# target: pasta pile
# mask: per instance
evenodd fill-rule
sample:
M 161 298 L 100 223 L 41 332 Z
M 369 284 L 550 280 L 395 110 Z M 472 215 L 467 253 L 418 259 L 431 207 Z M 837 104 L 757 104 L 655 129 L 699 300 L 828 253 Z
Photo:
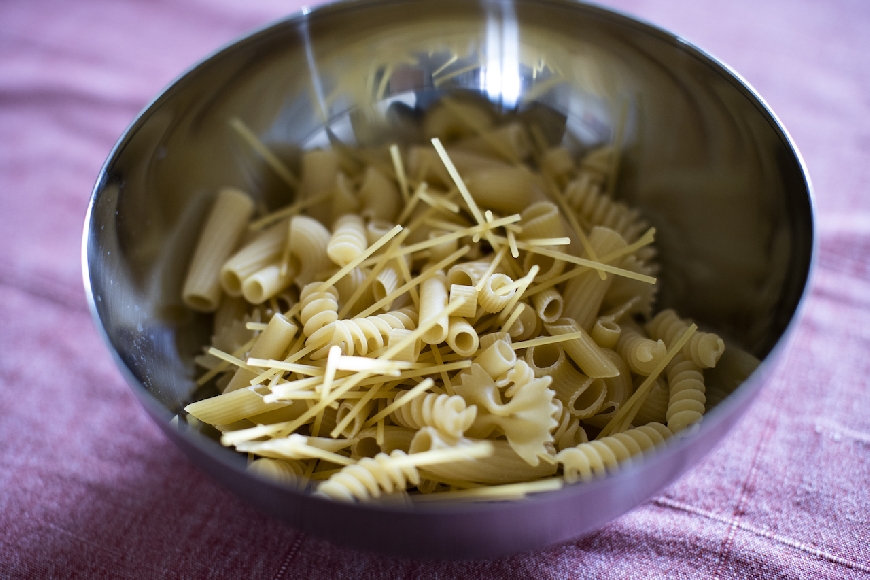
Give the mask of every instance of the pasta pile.
M 211 425 L 220 432 L 222 443 L 250 456 L 250 471 L 336 500 L 413 502 L 442 499 L 499 500 L 517 498 L 610 473 L 699 422 L 705 410 L 704 370 L 713 367 L 724 352 L 724 342 L 668 309 L 653 316 L 657 264 L 652 230 L 638 212 L 612 198 L 619 149 L 612 145 L 591 150 L 578 162 L 567 147 L 551 143 L 535 123 L 506 119 L 475 102 L 446 97 L 427 110 L 420 125 L 421 142 L 378 150 L 341 147 L 303 152 L 297 177 L 236 118 L 231 125 L 296 193 L 293 205 L 254 219 L 255 206 L 248 194 L 231 188 L 221 191 L 205 224 L 182 293 L 190 308 L 215 313 L 213 344 L 198 361 L 206 370 L 198 384 L 216 384 L 220 394 L 187 405 L 188 423 Z

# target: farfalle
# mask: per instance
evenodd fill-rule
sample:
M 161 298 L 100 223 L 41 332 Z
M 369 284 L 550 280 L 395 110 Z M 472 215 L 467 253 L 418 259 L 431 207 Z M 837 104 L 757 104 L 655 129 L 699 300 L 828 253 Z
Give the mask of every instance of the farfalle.
M 552 431 L 558 426 L 553 416 L 553 391 L 548 388 L 551 381 L 550 377 L 535 378 L 532 369 L 523 361 L 518 361 L 514 367 L 504 375 L 499 382 L 505 384 L 504 396 L 508 398 L 507 402 L 503 402 L 501 390 L 489 374 L 479 364 L 474 364 L 460 375 L 460 383 L 454 387 L 457 395 L 462 396 L 469 405 L 477 405 L 478 415 L 465 435 L 475 438 L 486 438 L 495 428 L 504 433 L 509 444 L 520 457 L 530 465 L 538 465 L 540 455 L 548 455 L 547 447 L 553 443 Z

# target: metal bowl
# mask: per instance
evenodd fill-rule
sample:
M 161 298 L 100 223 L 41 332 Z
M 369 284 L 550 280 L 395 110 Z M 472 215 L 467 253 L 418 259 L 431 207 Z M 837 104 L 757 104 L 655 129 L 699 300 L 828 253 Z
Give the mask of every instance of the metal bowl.
M 784 128 L 759 96 L 735 72 L 677 36 L 620 14 L 567 0 L 359 0 L 306 9 L 227 46 L 182 75 L 139 115 L 112 151 L 97 180 L 86 219 L 83 240 L 84 280 L 95 321 L 139 401 L 160 427 L 200 468 L 242 497 L 298 529 L 345 545 L 415 557 L 489 557 L 541 547 L 592 531 L 659 492 L 707 454 L 748 409 L 784 349 L 806 291 L 814 250 L 812 198 L 806 168 Z M 205 209 L 218 188 L 229 185 L 248 190 L 270 208 L 286 202 L 269 170 L 228 128 L 227 120 L 238 115 L 280 155 L 292 160 L 300 149 L 326 144 L 330 136 L 365 145 L 385 139 L 377 119 L 396 101 L 421 109 L 444 91 L 473 90 L 505 110 L 539 108 L 567 129 L 576 148 L 619 140 L 624 150 L 616 196 L 640 207 L 657 227 L 662 263 L 660 307 L 673 306 L 762 359 L 759 369 L 707 414 L 697 430 L 654 455 L 605 478 L 514 502 L 428 506 L 413 509 L 332 502 L 279 486 L 245 472 L 245 459 L 175 420 L 195 392 L 193 357 L 209 339 L 210 318 L 187 310 L 180 302 L 181 283 Z

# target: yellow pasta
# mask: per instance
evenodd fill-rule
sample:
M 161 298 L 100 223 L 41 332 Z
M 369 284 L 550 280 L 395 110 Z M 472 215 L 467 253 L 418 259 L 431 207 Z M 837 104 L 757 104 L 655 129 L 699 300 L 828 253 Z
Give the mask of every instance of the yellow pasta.
M 576 339 L 564 342 L 563 347 L 568 355 L 587 376 L 594 378 L 602 378 L 618 376 L 619 372 L 617 368 L 604 352 L 585 331 L 571 318 L 561 318 L 553 323 L 545 325 L 549 333 L 553 335 L 572 333 L 580 334 Z
M 182 298 L 185 304 L 194 310 L 212 312 L 218 308 L 221 295 L 220 272 L 223 264 L 235 248 L 253 212 L 253 203 L 247 195 L 240 191 L 228 188 L 220 191 L 207 218 L 192 258 L 182 292 Z
M 608 473 L 701 421 L 707 406 L 702 370 L 718 362 L 723 347 L 715 335 L 692 334 L 685 321 L 667 311 L 649 321 L 650 338 L 634 323 L 653 314 L 658 268 L 653 242 L 655 232 L 638 212 L 612 198 L 619 153 L 613 146 L 598 147 L 578 163 L 573 154 L 517 115 L 507 122 L 482 101 L 444 97 L 426 110 L 418 132 L 432 143 L 392 143 L 360 150 L 339 143 L 334 150 L 303 151 L 296 164 L 269 163 L 296 192 L 296 200 L 269 214 L 253 216 L 253 204 L 233 216 L 239 222 L 210 243 L 224 249 L 210 269 L 220 284 L 214 302 L 214 344 L 196 361 L 206 368 L 198 384 L 211 382 L 224 393 L 186 406 L 191 424 L 215 426 L 222 443 L 251 456 L 251 472 L 275 482 L 343 501 L 489 500 L 518 498 Z M 265 158 L 273 154 L 237 124 L 232 126 Z M 203 267 L 192 268 L 189 277 L 202 278 Z M 245 244 L 233 253 L 248 225 Z
M 725 349 L 724 341 L 715 334 L 697 331 L 683 348 L 683 353 L 701 368 L 710 368 L 715 366 Z M 656 315 L 647 326 L 647 330 L 653 338 L 664 341 L 669 347 L 688 328 L 689 323 L 683 320 L 671 309 L 667 309 Z
M 253 240 L 241 248 L 224 263 L 221 269 L 221 283 L 224 290 L 228 295 L 237 297 L 242 295 L 242 287 L 245 279 L 260 270 L 271 264 L 277 263 L 280 258 L 286 242 L 287 232 L 287 223 L 283 221 L 270 226 Z
M 448 345 L 455 353 L 464 356 L 471 356 L 478 350 L 479 344 L 479 338 L 476 330 L 468 321 L 460 317 L 450 317 L 447 336 L 445 340 Z
M 444 312 L 448 299 L 445 275 L 441 274 L 436 274 L 423 282 L 420 292 L 420 321 L 436 320 L 432 329 L 421 337 L 423 342 L 429 344 L 437 344 L 445 341 L 449 331 L 449 318 Z
M 332 234 L 327 245 L 327 255 L 337 266 L 345 266 L 361 255 L 368 246 L 364 221 L 359 216 L 352 214 L 345 214 L 336 220 Z
M 315 219 L 305 216 L 295 216 L 290 220 L 287 247 L 287 252 L 290 268 L 295 273 L 295 279 L 298 285 L 302 286 L 315 280 L 317 275 L 329 267 L 330 261 L 328 254 L 328 247 L 331 237 L 329 230 Z

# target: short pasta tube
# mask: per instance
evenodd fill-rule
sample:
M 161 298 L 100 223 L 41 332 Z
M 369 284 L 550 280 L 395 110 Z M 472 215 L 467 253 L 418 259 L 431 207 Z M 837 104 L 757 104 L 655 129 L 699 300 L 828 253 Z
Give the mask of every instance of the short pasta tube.
M 493 451 L 492 456 L 471 460 L 429 465 L 422 469 L 424 473 L 431 473 L 437 478 L 442 478 L 491 484 L 503 484 L 534 480 L 555 474 L 558 466 L 542 461 L 533 467 L 516 453 L 507 441 L 491 440 Z M 457 440 L 446 437 L 433 428 L 427 427 L 419 430 L 412 441 L 410 450 L 411 454 L 440 449 L 446 449 L 479 443 L 480 440 L 465 438 Z
M 222 266 L 237 245 L 253 212 L 253 202 L 246 194 L 238 190 L 227 188 L 219 192 L 206 221 L 193 254 L 182 291 L 182 299 L 186 305 L 197 311 L 212 312 L 218 308 L 221 295 L 220 272 Z
M 574 333 L 581 333 L 578 338 L 562 342 L 566 353 L 588 377 L 599 378 L 613 377 L 619 375 L 619 370 L 605 354 L 605 350 L 598 346 L 588 333 L 579 326 L 577 322 L 570 318 L 562 318 L 551 324 L 546 324 L 545 327 L 552 336 Z
M 221 269 L 221 284 L 228 295 L 236 297 L 242 296 L 242 288 L 244 280 L 256 272 L 279 260 L 286 242 L 287 232 L 287 221 L 283 220 L 271 226 L 232 255 L 224 264 Z
M 449 330 L 449 317 L 443 312 L 448 302 L 448 296 L 445 276 L 439 273 L 425 280 L 420 289 L 420 324 L 436 318 L 438 322 L 420 338 L 425 344 L 437 344 L 443 342 L 447 337 Z
M 504 214 L 508 214 L 520 212 L 529 204 L 532 194 L 532 175 L 530 171 L 523 167 L 505 165 L 496 169 L 485 169 L 469 174 L 465 181 L 469 191 L 477 203 Z
M 549 201 L 539 201 L 532 204 L 522 210 L 521 215 L 522 219 L 520 223 L 523 231 L 517 236 L 523 239 L 550 238 L 561 237 L 565 235 L 563 219 L 557 205 Z
M 449 317 L 449 326 L 446 341 L 452 350 L 458 354 L 464 356 L 470 356 L 477 352 L 479 345 L 479 338 L 476 329 L 466 319 L 459 317 Z
M 249 358 L 270 359 L 280 359 L 290 346 L 292 340 L 299 329 L 295 324 L 280 313 L 275 313 L 266 328 L 260 335 L 249 352 Z M 257 375 L 253 372 L 244 368 L 239 368 L 223 392 L 227 393 L 250 385 L 250 381 Z
M 602 281 L 596 270 L 589 270 L 567 282 L 563 292 L 564 306 L 563 315 L 575 319 L 580 327 L 589 332 L 598 316 L 603 299 L 615 276 L 610 274 Z M 589 236 L 589 241 L 599 258 L 611 252 L 622 249 L 627 245 L 624 239 L 616 232 L 608 228 L 594 227 Z M 584 252 L 584 257 L 589 258 L 588 254 Z

